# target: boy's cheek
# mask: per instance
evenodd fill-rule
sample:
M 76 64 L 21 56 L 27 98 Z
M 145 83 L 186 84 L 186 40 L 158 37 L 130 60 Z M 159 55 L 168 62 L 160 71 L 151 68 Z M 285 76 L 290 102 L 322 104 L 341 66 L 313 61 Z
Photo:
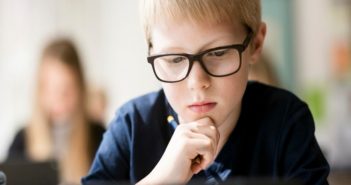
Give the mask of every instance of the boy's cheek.
M 185 88 L 184 90 L 178 83 L 181 83 L 179 82 L 177 83 L 162 83 L 162 87 L 166 96 L 167 99 L 171 104 L 173 108 L 178 108 L 184 106 L 183 104 L 182 106 L 182 102 L 186 102 L 185 101 L 187 97 L 186 96 L 187 93 Z

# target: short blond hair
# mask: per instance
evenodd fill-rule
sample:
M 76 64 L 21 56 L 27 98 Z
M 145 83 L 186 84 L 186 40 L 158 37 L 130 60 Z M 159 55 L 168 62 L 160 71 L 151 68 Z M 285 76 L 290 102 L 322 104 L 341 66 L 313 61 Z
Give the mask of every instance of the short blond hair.
M 224 22 L 236 24 L 239 23 L 250 29 L 255 36 L 261 23 L 261 7 L 260 0 L 140 0 L 140 11 L 141 21 L 149 48 L 152 47 L 151 39 L 151 32 L 152 26 L 163 20 L 175 20 L 184 19 L 192 21 L 196 23 L 218 22 Z

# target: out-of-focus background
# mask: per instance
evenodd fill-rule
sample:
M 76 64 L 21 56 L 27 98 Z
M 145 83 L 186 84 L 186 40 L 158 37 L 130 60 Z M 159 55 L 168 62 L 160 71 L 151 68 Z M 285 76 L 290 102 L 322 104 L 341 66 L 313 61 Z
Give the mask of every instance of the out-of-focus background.
M 141 27 L 139 22 L 137 1 L 107 0 L 98 1 L 76 0 L 0 0 L 0 162 L 5 160 L 7 156 L 7 151 L 17 131 L 24 126 L 30 115 L 33 102 L 36 74 L 42 49 L 50 39 L 60 36 L 67 36 L 73 39 L 77 45 L 83 60 L 83 64 L 89 87 L 103 91 L 106 99 L 106 109 L 103 113 L 103 119 L 107 122 L 111 120 L 117 107 L 131 98 L 161 88 L 154 77 L 151 68 L 146 61 L 146 48 Z M 351 169 L 351 0 L 262 0 L 263 12 L 263 18 L 269 27 L 263 61 L 268 64 L 254 69 L 258 74 L 251 77 L 264 81 L 267 73 L 271 74 L 267 82 L 291 90 L 308 103 L 312 111 L 316 124 L 316 135 L 321 147 L 332 167 L 333 171 L 331 178 L 332 184 L 350 183 L 347 171 Z

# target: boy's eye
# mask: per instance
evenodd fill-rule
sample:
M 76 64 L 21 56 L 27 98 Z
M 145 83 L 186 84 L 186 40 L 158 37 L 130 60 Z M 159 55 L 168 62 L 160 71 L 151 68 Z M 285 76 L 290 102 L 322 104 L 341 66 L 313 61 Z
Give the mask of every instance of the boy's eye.
M 219 57 L 225 55 L 227 53 L 228 49 L 221 49 L 223 50 L 218 50 L 212 51 L 206 54 L 207 56 L 214 57 Z
M 170 61 L 173 63 L 179 63 L 184 61 L 188 59 L 187 58 L 183 56 L 177 56 L 179 57 L 175 57 Z

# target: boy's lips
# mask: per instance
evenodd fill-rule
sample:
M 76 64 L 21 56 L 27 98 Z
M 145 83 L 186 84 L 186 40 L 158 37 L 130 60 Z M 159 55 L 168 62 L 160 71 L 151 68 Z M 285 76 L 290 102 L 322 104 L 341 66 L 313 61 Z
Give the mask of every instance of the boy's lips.
M 194 103 L 188 106 L 188 108 L 192 111 L 196 113 L 206 113 L 212 110 L 217 104 L 216 102 L 198 102 Z

